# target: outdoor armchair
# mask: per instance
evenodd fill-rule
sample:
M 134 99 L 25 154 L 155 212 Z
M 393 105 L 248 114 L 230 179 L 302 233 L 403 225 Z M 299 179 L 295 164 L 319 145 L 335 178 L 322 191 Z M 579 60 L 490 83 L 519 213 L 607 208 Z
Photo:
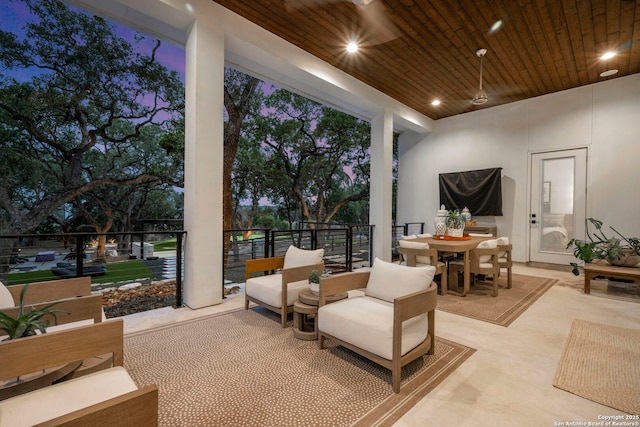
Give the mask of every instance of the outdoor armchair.
M 371 271 L 346 273 L 321 279 L 318 318 L 318 327 L 319 347 L 323 348 L 327 338 L 392 371 L 392 386 L 395 393 L 400 392 L 401 374 L 402 367 L 427 353 L 433 355 L 435 344 L 435 309 L 437 301 L 437 286 L 433 279 L 435 267 L 414 268 L 386 262 L 376 258 Z M 326 304 L 327 296 L 365 288 L 364 296 L 357 296 Z
M 270 310 L 280 314 L 282 327 L 286 327 L 288 313 L 293 312 L 293 304 L 297 300 L 300 290 L 309 288 L 308 280 L 310 273 L 315 270 L 322 274 L 324 267 L 324 249 L 310 250 L 301 249 L 290 245 L 284 257 L 276 257 L 252 260 L 247 260 L 245 266 L 246 270 L 245 277 L 245 309 L 249 309 L 249 302 L 253 302 Z M 257 273 L 261 273 L 264 275 L 252 277 Z
M 126 427 L 133 426 L 158 426 L 158 388 L 154 385 L 138 387 L 123 367 L 123 322 L 121 318 L 107 321 L 8 341 L 0 342 L 0 380 L 6 380 L 42 370 L 109 353 L 113 354 L 113 366 L 84 376 L 41 388 L 0 401 L 0 425 L 16 427 L 37 425 L 58 426 Z
M 102 295 L 91 295 L 91 278 L 87 277 L 80 278 L 64 279 L 30 283 L 25 294 L 24 304 L 26 311 L 31 307 L 36 309 L 54 302 L 58 302 L 52 309 L 63 310 L 56 314 L 56 321 L 51 317 L 50 323 L 64 324 L 92 319 L 95 324 L 105 319 L 102 306 Z M 25 285 L 17 285 L 5 286 L 0 281 L 0 310 L 13 317 L 17 315 L 21 292 Z

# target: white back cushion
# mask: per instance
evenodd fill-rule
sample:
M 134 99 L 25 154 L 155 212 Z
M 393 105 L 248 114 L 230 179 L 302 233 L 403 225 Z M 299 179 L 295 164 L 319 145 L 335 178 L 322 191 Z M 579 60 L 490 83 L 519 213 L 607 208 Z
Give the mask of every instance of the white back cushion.
M 401 248 L 422 249 L 429 249 L 429 244 L 426 242 L 419 242 L 408 240 L 410 241 L 404 240 L 399 240 L 399 245 Z M 431 264 L 431 258 L 428 256 L 422 256 L 418 255 L 416 258 L 416 263 L 423 264 Z
M 491 239 L 480 242 L 477 246 L 477 248 L 487 248 L 492 249 L 497 248 L 498 243 L 496 239 Z M 491 255 L 483 255 L 479 257 L 479 262 L 482 263 L 490 262 L 491 258 Z
M 10 292 L 2 282 L 0 282 L 0 309 L 9 308 L 15 307 L 16 305 L 13 298 L 11 293 Z
M 323 262 L 324 249 L 312 250 L 308 250 L 300 249 L 292 245 L 288 249 L 285 255 L 284 268 L 292 268 L 313 265 Z
M 373 265 L 367 285 L 365 289 L 365 295 L 387 301 L 392 303 L 395 298 L 426 289 L 431 285 L 435 272 L 435 267 L 433 266 L 418 268 L 409 267 L 383 261 L 376 257 Z
M 398 242 L 400 247 L 402 248 L 423 249 L 429 249 L 429 244 L 426 242 L 418 242 L 403 240 L 399 240 Z
M 402 234 L 401 239 L 406 240 L 411 239 L 415 239 L 419 236 L 415 235 L 403 235 Z
M 497 241 L 498 246 L 505 245 L 509 245 L 509 238 L 507 237 L 499 237 L 496 239 Z M 498 256 L 500 258 L 505 258 L 506 256 L 506 251 L 502 251 Z

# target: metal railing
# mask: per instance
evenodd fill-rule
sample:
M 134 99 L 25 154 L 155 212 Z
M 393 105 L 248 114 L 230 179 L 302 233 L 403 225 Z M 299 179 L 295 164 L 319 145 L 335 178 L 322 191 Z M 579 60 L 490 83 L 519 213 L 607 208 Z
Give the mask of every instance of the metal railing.
M 132 281 L 175 280 L 176 284 L 175 308 L 183 305 L 184 240 L 186 235 L 184 230 L 168 231 L 148 231 L 93 233 L 38 234 L 0 235 L 0 281 L 8 285 L 50 280 L 60 277 L 92 276 L 92 286 L 101 289 L 116 287 Z M 296 229 L 235 229 L 225 231 L 224 237 L 229 243 L 223 276 L 224 286 L 243 283 L 245 276 L 245 261 L 249 259 L 283 256 L 290 245 L 310 249 L 325 248 L 325 268 L 335 273 L 351 271 L 355 268 L 371 265 L 373 225 L 365 224 L 336 224 L 303 223 Z M 393 244 L 403 234 L 416 234 L 423 231 L 425 223 L 409 223 L 394 228 Z
M 127 282 L 164 279 L 176 281 L 176 307 L 182 306 L 183 254 L 183 242 L 186 231 L 155 231 L 149 232 L 70 233 L 58 234 L 34 234 L 4 235 L 0 236 L 0 281 L 9 285 L 51 280 L 60 278 L 92 276 L 92 287 L 106 288 Z M 163 244 L 156 249 L 151 242 L 162 240 Z M 167 270 L 167 258 L 172 267 Z

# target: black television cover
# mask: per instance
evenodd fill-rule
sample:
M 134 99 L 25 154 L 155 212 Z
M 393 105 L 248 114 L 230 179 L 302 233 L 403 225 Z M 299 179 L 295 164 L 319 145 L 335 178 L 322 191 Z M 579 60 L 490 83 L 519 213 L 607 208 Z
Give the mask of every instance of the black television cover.
M 502 216 L 501 168 L 492 168 L 487 169 L 459 172 L 439 174 L 439 183 L 440 205 L 444 204 L 445 208 L 450 210 L 455 209 L 462 209 L 466 206 L 473 216 Z

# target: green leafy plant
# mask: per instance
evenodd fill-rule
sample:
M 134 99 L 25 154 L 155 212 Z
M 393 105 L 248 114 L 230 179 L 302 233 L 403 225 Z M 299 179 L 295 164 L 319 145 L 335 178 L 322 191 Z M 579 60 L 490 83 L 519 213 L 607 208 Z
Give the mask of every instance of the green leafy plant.
M 625 237 L 613 227 L 609 227 L 617 236 L 610 237 L 606 235 L 603 229 L 603 222 L 593 218 L 587 218 L 587 223 L 586 232 L 588 240 L 572 239 L 568 242 L 567 248 L 573 247 L 573 255 L 586 263 L 590 263 L 595 260 L 606 260 L 612 264 L 618 264 L 623 260 L 630 256 L 640 256 L 640 238 L 634 237 Z M 590 233 L 590 225 L 596 230 Z
M 63 310 L 51 310 L 51 308 L 61 302 L 56 302 L 49 304 L 39 309 L 34 309 L 33 307 L 29 307 L 28 311 L 25 311 L 24 300 L 28 285 L 24 285 L 20 294 L 20 300 L 18 308 L 18 316 L 14 318 L 5 313 L 0 310 L 0 330 L 5 332 L 9 336 L 5 340 L 10 340 L 35 335 L 39 331 L 46 334 L 46 329 L 49 325 L 50 321 L 47 319 L 42 319 L 46 316 L 52 316 L 56 325 L 57 321 L 56 313 L 65 311 Z
M 451 210 L 447 211 L 445 222 L 448 228 L 457 229 L 464 228 L 465 222 L 466 221 L 465 217 L 460 210 L 456 209 L 457 210 Z
M 310 274 L 308 279 L 309 283 L 314 283 L 319 284 L 320 282 L 321 275 L 320 274 L 317 270 L 313 270 Z

